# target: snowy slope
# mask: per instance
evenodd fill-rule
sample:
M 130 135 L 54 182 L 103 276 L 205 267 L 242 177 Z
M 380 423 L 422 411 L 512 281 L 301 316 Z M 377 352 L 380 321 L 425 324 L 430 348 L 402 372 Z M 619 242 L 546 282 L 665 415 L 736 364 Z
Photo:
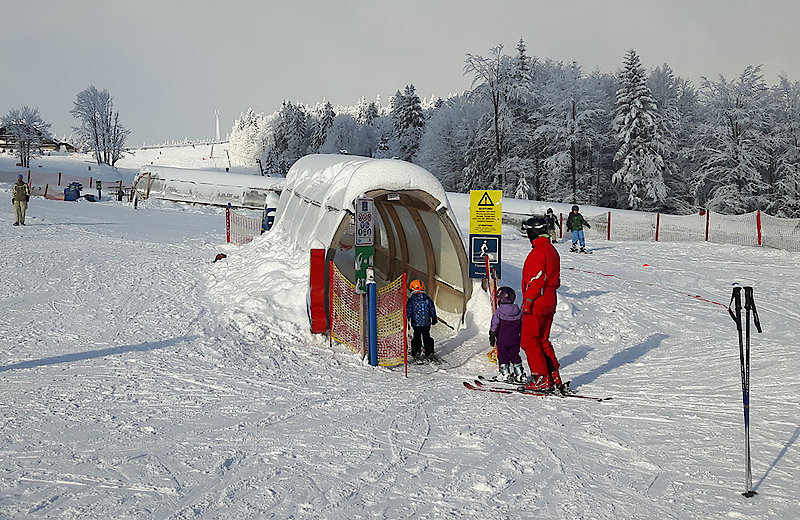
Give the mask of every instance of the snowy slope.
M 800 314 L 791 302 L 799 291 L 800 256 L 782 251 L 707 244 L 593 242 L 594 255 L 574 255 L 562 243 L 562 285 L 553 334 L 563 373 L 581 393 L 614 397 L 606 403 L 469 392 L 460 382 L 493 371 L 485 359 L 489 301 L 479 294 L 459 335 L 436 345 L 446 363 L 440 367 L 410 366 L 408 380 L 397 370 L 367 367 L 349 353 L 309 334 L 304 305 L 306 275 L 301 258 L 285 258 L 281 244 L 267 235 L 242 248 L 224 246 L 224 217 L 220 210 L 155 203 L 137 211 L 115 201 L 67 203 L 34 198 L 26 227 L 11 227 L 11 205 L 0 216 L 4 282 L 0 287 L 0 387 L 2 394 L 0 509 L 1 518 L 606 518 L 796 518 L 800 516 L 799 361 L 796 336 Z M 753 478 L 759 496 L 745 500 L 741 390 L 735 326 L 725 310 L 733 281 L 753 285 L 765 333 L 753 336 L 751 431 Z M 517 287 L 528 243 L 508 227 L 503 244 L 505 284 Z M 460 224 L 466 225 L 465 203 L 455 202 Z M 225 261 L 210 263 L 219 250 L 229 255 Z M 0 198 L 9 196 L 8 185 L 0 185 Z

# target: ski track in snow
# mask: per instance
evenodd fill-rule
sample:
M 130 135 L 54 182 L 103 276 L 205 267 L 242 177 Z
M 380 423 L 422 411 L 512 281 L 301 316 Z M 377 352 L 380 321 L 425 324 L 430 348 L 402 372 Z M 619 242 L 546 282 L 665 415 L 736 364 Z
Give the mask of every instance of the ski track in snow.
M 0 287 L 0 380 L 3 408 L 0 436 L 0 517 L 125 518 L 704 518 L 791 518 L 800 516 L 797 352 L 795 338 L 800 316 L 786 297 L 798 293 L 796 254 L 704 244 L 590 243 L 596 254 L 574 256 L 562 242 L 562 288 L 552 337 L 565 375 L 581 393 L 615 398 L 602 403 L 466 391 L 460 382 L 493 371 L 485 360 L 488 299 L 478 294 L 464 329 L 454 338 L 437 341 L 437 350 L 447 362 L 440 366 L 411 366 L 406 380 L 399 369 L 370 368 L 350 353 L 306 332 L 305 271 L 280 259 L 284 253 L 269 236 L 242 248 L 220 245 L 225 230 L 223 213 L 164 204 L 137 211 L 112 203 L 80 204 L 35 200 L 26 229 L 3 226 L 4 264 L 12 266 Z M 735 326 L 723 307 L 685 296 L 692 293 L 727 304 L 732 280 L 753 284 L 765 335 L 753 334 L 751 429 L 756 499 L 743 500 L 742 408 Z M 517 287 L 528 242 L 511 233 L 504 238 L 505 284 Z M 219 264 L 209 262 L 219 250 L 230 256 Z

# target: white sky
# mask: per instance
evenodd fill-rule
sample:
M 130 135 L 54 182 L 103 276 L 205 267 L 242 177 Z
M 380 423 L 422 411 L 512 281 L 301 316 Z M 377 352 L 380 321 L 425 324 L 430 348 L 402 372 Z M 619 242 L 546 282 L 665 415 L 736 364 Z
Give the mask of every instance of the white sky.
M 532 56 L 579 62 L 587 71 L 597 67 L 608 73 L 619 68 L 626 50 L 634 47 L 648 69 L 667 62 L 677 74 L 698 83 L 700 77 L 735 76 L 747 65 L 763 64 L 767 83 L 774 83 L 782 72 L 794 81 L 800 80 L 800 3 L 796 0 L 672 0 L 493 0 L 406 0 L 402 2 L 346 0 L 243 1 L 173 0 L 122 2 L 90 0 L 20 2 L 0 0 L 3 22 L 0 51 L 0 113 L 26 105 L 38 108 L 56 136 L 67 134 L 76 121 L 69 113 L 77 93 L 92 84 L 111 93 L 124 125 L 131 130 L 130 146 L 185 138 L 213 138 L 215 108 L 221 111 L 221 134 L 229 132 L 235 119 L 250 106 L 259 112 L 273 113 L 284 99 L 310 103 L 326 98 L 334 104 L 354 104 L 360 97 L 388 99 L 397 90 L 412 82 L 422 98 L 462 91 L 471 84 L 463 72 L 465 53 L 486 54 L 489 48 L 502 43 L 510 54 L 522 36 Z

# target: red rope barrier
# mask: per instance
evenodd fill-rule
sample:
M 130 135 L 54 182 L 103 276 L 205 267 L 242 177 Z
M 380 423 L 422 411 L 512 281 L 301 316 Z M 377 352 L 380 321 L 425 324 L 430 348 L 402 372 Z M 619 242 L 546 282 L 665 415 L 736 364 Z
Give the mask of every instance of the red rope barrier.
M 659 288 L 666 289 L 664 288 L 651 283 L 643 282 L 636 280 L 628 280 L 617 275 L 579 269 L 570 266 L 568 269 L 589 274 L 594 274 L 606 277 L 611 277 L 632 283 L 638 283 L 643 285 L 661 287 Z M 690 297 L 697 300 L 721 306 L 727 310 L 728 306 L 727 304 L 722 303 L 707 299 L 699 295 L 687 293 L 673 289 L 668 289 L 679 294 Z

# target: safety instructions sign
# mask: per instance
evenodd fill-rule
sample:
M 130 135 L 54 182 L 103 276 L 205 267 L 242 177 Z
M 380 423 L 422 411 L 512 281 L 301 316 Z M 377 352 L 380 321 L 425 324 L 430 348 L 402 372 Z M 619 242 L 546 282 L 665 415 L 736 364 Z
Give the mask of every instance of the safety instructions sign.
M 470 238 L 469 247 L 470 269 L 470 278 L 486 278 L 486 263 L 488 259 L 490 270 L 495 271 L 496 277 L 501 278 L 501 250 L 502 228 L 502 190 L 471 190 L 470 195 Z
M 502 190 L 472 190 L 470 193 L 470 234 L 497 235 L 502 235 Z

